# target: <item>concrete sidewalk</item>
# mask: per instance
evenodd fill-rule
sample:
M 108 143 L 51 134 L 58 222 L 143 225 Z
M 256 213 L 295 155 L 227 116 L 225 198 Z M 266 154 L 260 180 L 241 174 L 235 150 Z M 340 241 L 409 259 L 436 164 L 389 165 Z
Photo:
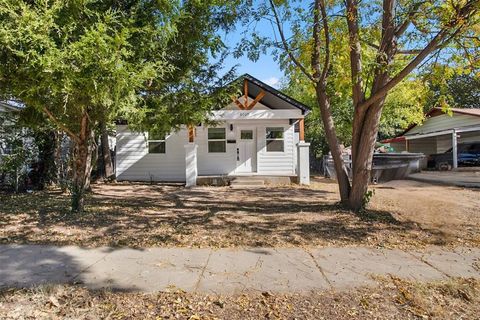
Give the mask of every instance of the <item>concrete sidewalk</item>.
M 253 290 L 279 292 L 303 292 L 334 288 L 339 289 L 374 284 L 376 275 L 398 277 L 423 281 L 446 279 L 450 277 L 480 277 L 480 248 L 460 248 L 450 251 L 435 247 L 424 251 L 409 251 L 378 249 L 360 247 L 344 248 L 291 248 L 211 249 L 165 248 L 136 249 L 106 248 L 88 249 L 70 246 L 66 247 L 31 245 L 0 245 L 0 286 L 28 286 L 50 283 L 80 283 L 90 288 L 95 289 L 107 287 L 120 290 L 153 292 L 165 290 L 172 287 L 190 291 L 196 291 L 212 293 L 229 293 Z

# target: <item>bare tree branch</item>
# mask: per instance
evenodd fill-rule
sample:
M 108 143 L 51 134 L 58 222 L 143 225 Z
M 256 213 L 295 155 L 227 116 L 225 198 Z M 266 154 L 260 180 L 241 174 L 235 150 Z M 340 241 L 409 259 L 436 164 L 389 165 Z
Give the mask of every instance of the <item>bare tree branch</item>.
M 411 9 L 408 13 L 406 18 L 403 23 L 402 23 L 398 26 L 397 27 L 395 31 L 395 37 L 397 38 L 401 36 L 408 28 L 413 18 L 418 12 L 418 10 L 422 4 L 423 4 L 427 1 L 420 1 L 414 4 L 413 4 Z
M 465 21 L 468 21 L 468 17 L 477 13 L 480 0 L 471 0 L 460 9 L 452 20 L 448 23 L 441 30 L 415 58 L 395 76 L 387 83 L 370 97 L 359 105 L 360 108 L 365 108 L 384 98 L 388 92 L 404 79 L 409 74 L 430 54 L 437 49 L 445 46 L 462 31 L 464 30 L 465 25 Z M 452 28 L 456 28 L 454 32 L 450 32 Z
M 322 17 L 324 34 L 325 42 L 325 58 L 324 65 L 321 77 L 320 76 L 320 81 L 325 82 L 330 66 L 330 36 L 326 10 L 325 0 L 320 0 L 320 8 Z
M 62 130 L 66 133 L 74 140 L 78 142 L 80 140 L 79 136 L 75 134 L 70 130 L 56 118 L 55 117 L 46 107 L 43 107 L 44 112 L 45 112 L 50 119 Z
M 312 53 L 311 64 L 314 71 L 313 77 L 316 84 L 321 75 L 320 62 L 320 41 L 319 37 L 320 31 L 320 23 L 319 19 L 320 11 L 320 0 L 315 0 L 313 10 L 313 44 L 314 42 Z
M 315 82 L 315 79 L 293 54 L 290 49 L 284 34 L 282 26 L 277 12 L 273 0 L 269 0 L 270 5 L 274 15 L 278 31 L 281 38 L 284 49 L 289 57 L 296 66 L 312 81 Z
M 397 49 L 395 53 L 398 54 L 409 55 L 421 53 L 422 49 L 409 49 L 399 50 Z M 380 46 L 376 44 L 362 40 L 362 42 L 375 49 L 379 50 L 380 48 Z
M 394 77 L 384 86 L 369 98 L 358 106 L 361 108 L 367 107 L 372 104 L 383 98 L 389 91 L 399 83 L 423 61 L 429 54 L 435 50 L 441 40 L 441 39 L 445 37 L 445 32 L 441 32 L 423 49 L 421 53 L 416 56 L 411 62 Z
M 354 105 L 357 105 L 364 100 L 363 88 L 363 82 L 361 74 L 362 70 L 361 59 L 361 48 L 359 38 L 358 15 L 358 4 L 356 0 L 346 0 L 347 18 L 347 22 L 349 34 L 350 56 L 351 71 L 351 75 L 353 87 L 353 99 Z

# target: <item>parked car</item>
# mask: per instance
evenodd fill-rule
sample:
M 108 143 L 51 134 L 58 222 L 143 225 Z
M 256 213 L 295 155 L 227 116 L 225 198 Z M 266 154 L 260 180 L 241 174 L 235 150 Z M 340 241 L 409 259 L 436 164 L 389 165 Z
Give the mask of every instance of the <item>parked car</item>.
M 458 166 L 480 166 L 480 142 L 472 142 L 470 143 L 461 143 L 457 145 L 457 156 Z M 433 154 L 428 157 L 428 162 L 427 166 L 430 168 L 434 168 L 438 170 L 448 170 L 452 168 L 453 164 L 453 158 L 452 147 L 444 153 L 437 154 Z

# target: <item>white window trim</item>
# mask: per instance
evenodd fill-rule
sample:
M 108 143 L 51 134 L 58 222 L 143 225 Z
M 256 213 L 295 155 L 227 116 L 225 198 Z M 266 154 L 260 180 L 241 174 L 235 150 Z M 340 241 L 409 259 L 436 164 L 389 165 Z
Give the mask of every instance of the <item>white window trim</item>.
M 167 134 L 164 139 L 147 139 L 147 150 L 148 154 L 154 154 L 161 155 L 166 154 L 167 149 L 166 146 L 166 139 L 168 138 Z M 165 152 L 161 153 L 157 152 L 158 153 L 151 153 L 149 147 L 149 143 L 151 142 L 163 142 L 165 145 Z M 151 136 L 149 135 L 151 134 L 147 133 L 148 136 Z
M 265 127 L 265 152 L 269 153 L 270 154 L 276 153 L 279 154 L 284 154 L 285 152 L 285 134 L 286 130 L 285 127 L 277 126 L 272 126 L 270 127 Z M 283 141 L 283 151 L 268 151 L 268 141 Z M 268 138 L 267 135 L 268 129 L 273 129 L 271 128 L 279 129 L 281 128 L 283 133 L 283 137 L 281 138 Z
M 207 153 L 212 154 L 219 154 L 226 153 L 227 151 L 227 132 L 226 128 L 222 127 L 219 127 L 215 128 L 207 128 Z M 211 152 L 209 146 L 209 142 L 214 142 L 217 141 L 223 141 L 225 145 L 225 151 L 221 152 Z M 225 138 L 223 139 L 210 139 L 208 136 L 208 131 L 211 129 L 223 129 Z

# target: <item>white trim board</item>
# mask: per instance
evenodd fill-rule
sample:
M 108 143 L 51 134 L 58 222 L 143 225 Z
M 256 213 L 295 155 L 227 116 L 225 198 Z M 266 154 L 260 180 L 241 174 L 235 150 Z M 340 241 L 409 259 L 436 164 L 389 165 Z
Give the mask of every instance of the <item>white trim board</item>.
M 212 120 L 251 120 L 274 119 L 297 119 L 304 118 L 304 115 L 302 115 L 300 110 L 222 110 L 220 111 L 213 111 L 211 117 Z

